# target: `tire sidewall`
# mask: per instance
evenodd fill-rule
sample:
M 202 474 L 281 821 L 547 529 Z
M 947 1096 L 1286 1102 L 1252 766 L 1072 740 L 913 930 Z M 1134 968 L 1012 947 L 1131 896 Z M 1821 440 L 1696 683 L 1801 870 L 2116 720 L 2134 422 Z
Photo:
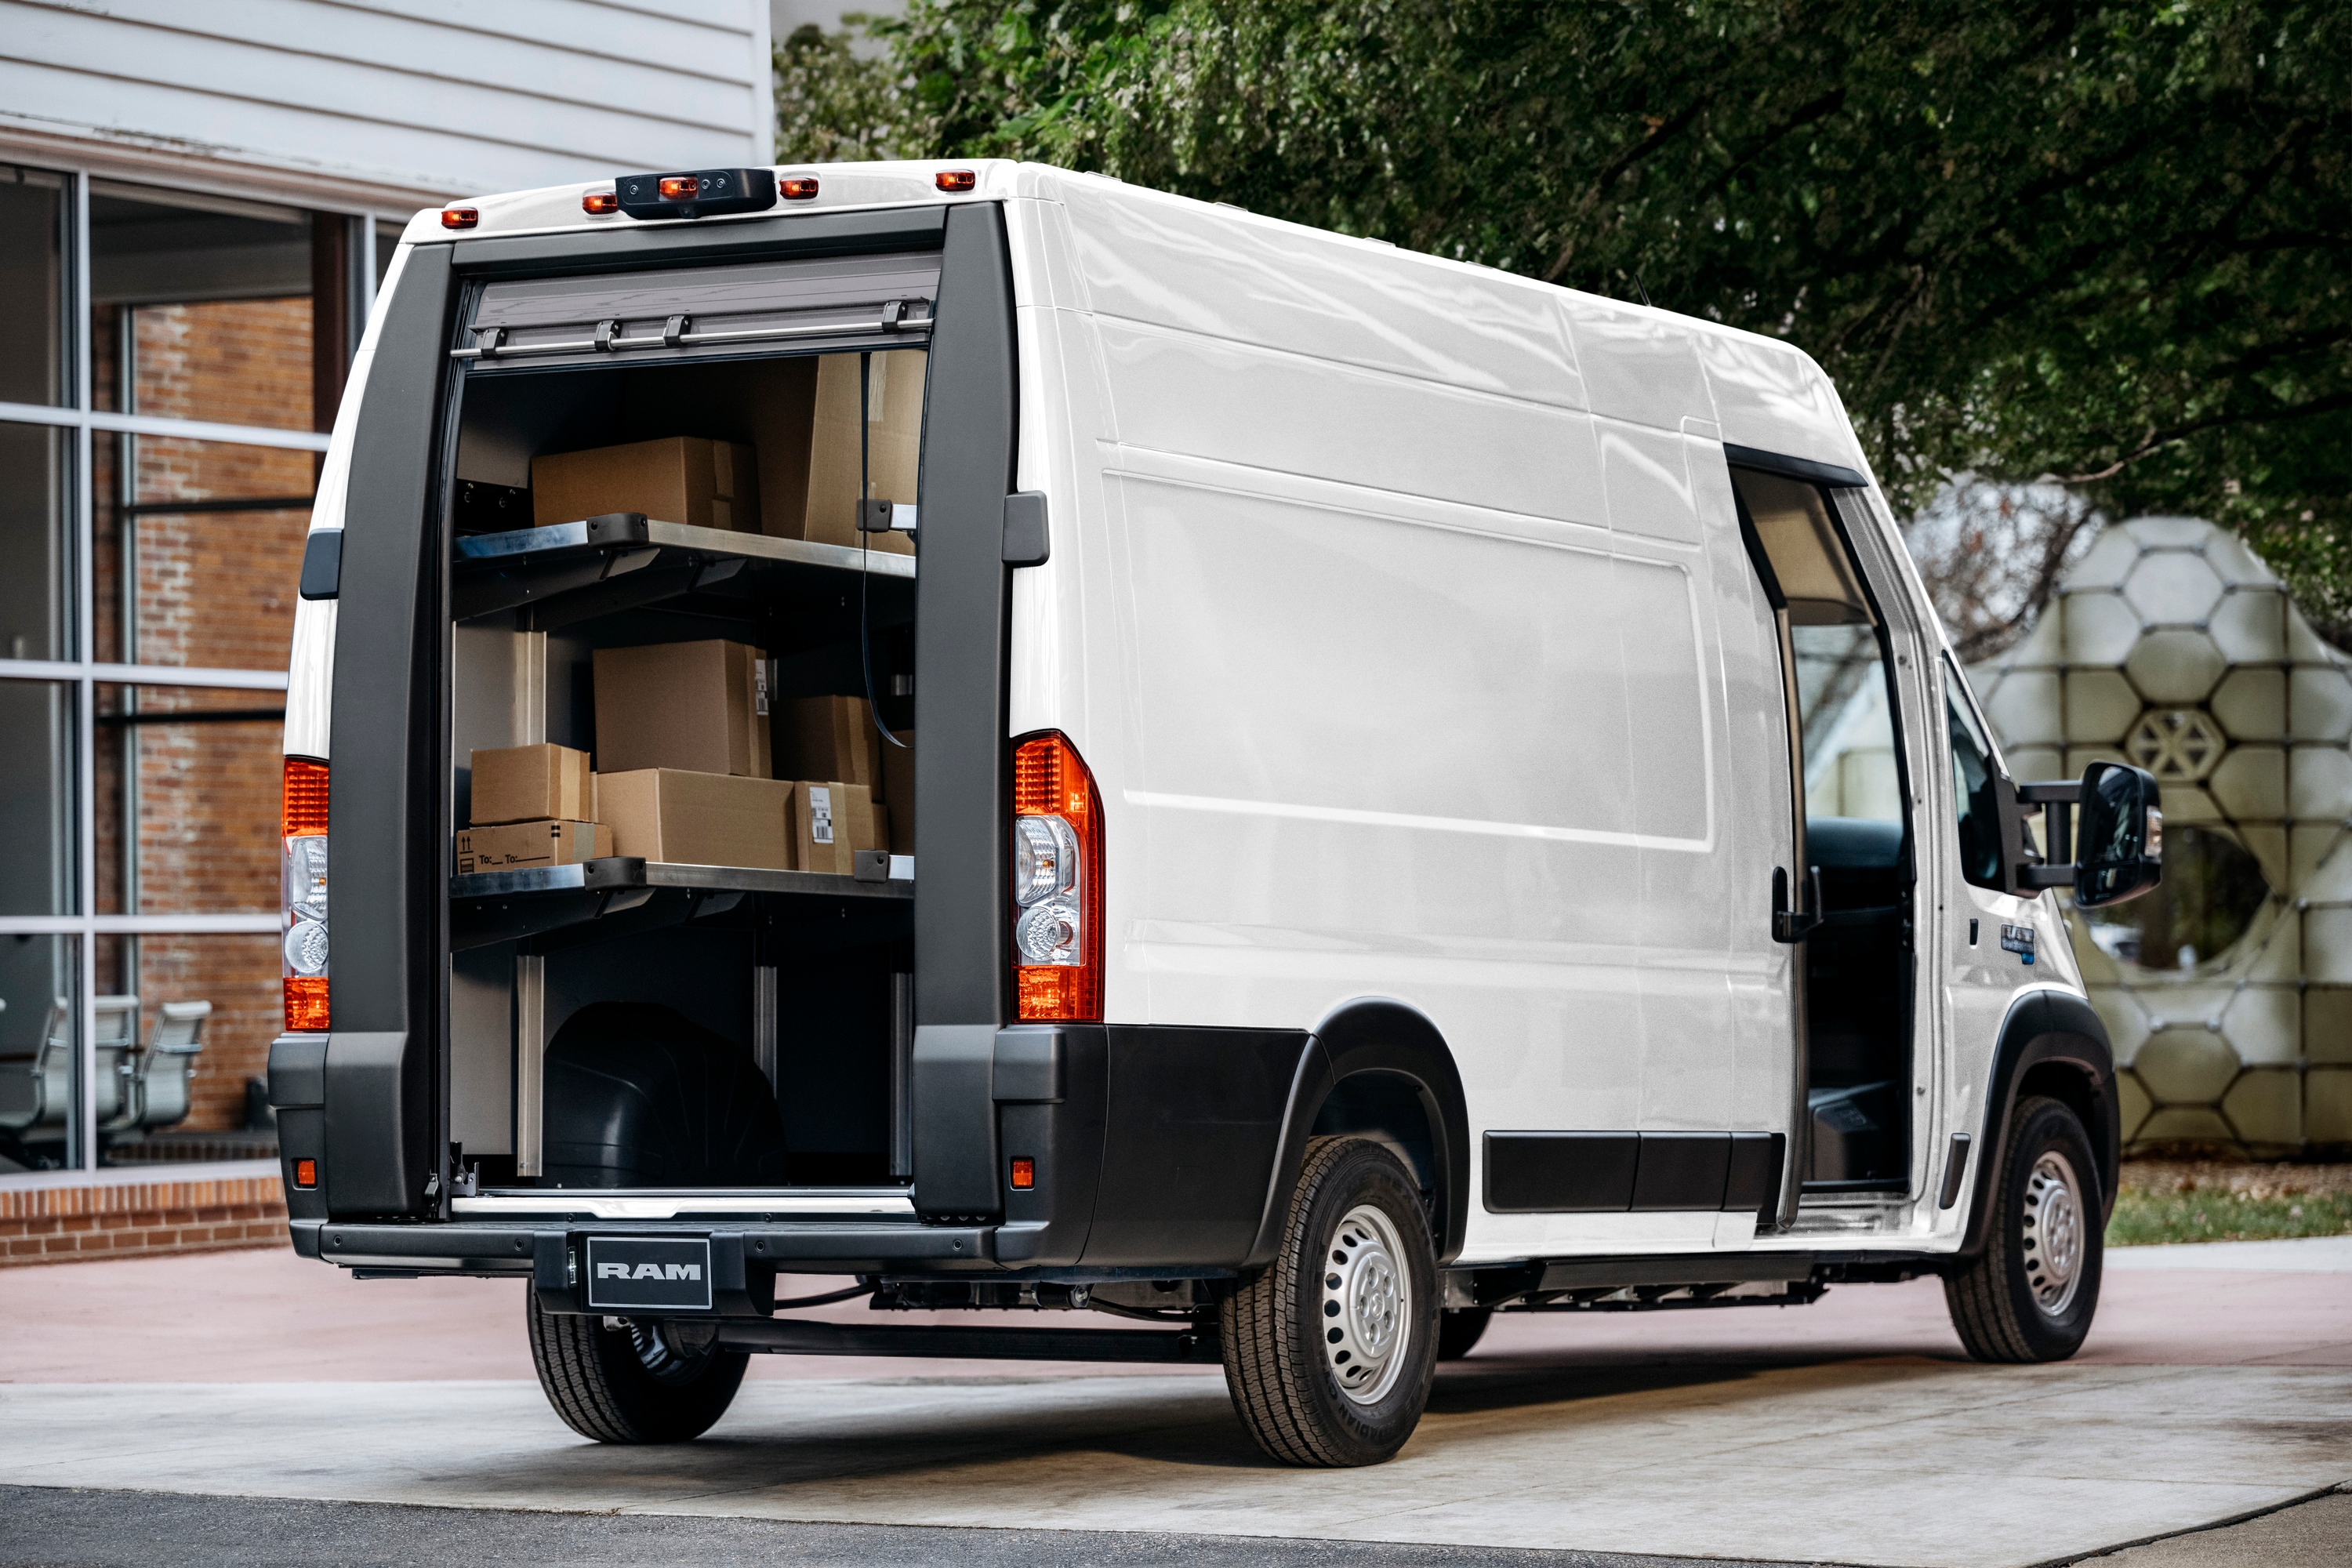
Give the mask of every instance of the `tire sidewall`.
M 2057 1100 L 2042 1100 L 2023 1108 L 2017 1136 L 2011 1140 L 2000 1189 L 2001 1212 L 1996 1216 L 2002 1244 L 2002 1282 L 2012 1304 L 2012 1315 L 2036 1361 L 2063 1360 L 2074 1354 L 2086 1337 L 2096 1310 L 2103 1271 L 2103 1198 L 2088 1138 L 2073 1111 Z M 2074 1294 L 2064 1312 L 2054 1316 L 2042 1311 L 2027 1277 L 2022 1196 L 2034 1165 L 2045 1152 L 2062 1153 L 2074 1170 L 2084 1235 L 2082 1271 Z
M 1307 1394 L 1320 1408 L 1326 1428 L 1352 1447 L 1348 1463 L 1375 1463 L 1394 1454 L 1411 1436 L 1426 1404 L 1434 1371 L 1440 1304 L 1429 1224 L 1419 1194 L 1393 1156 L 1377 1144 L 1358 1142 L 1343 1154 L 1329 1177 L 1318 1186 L 1299 1231 L 1296 1299 L 1288 1304 L 1298 1366 L 1311 1369 Z M 1328 1363 L 1321 1310 L 1323 1256 L 1332 1247 L 1339 1222 L 1350 1210 L 1366 1204 L 1379 1207 L 1397 1230 L 1405 1256 L 1398 1260 L 1410 1282 L 1412 1300 L 1406 1321 L 1405 1362 L 1389 1393 L 1373 1405 L 1358 1404 L 1340 1390 Z

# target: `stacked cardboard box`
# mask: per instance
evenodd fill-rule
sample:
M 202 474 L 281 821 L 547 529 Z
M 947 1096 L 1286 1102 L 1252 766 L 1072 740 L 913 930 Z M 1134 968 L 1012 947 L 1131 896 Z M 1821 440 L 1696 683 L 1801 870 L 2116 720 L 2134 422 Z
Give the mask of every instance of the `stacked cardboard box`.
M 457 834 L 456 856 L 457 874 L 576 864 L 614 853 L 613 835 L 598 819 L 594 781 L 588 753 L 559 745 L 541 744 L 472 752 L 470 826 Z
M 761 531 L 762 518 L 756 462 L 750 446 L 699 437 L 674 437 L 534 458 L 530 465 L 533 520 L 540 527 L 615 512 L 637 512 L 659 521 L 721 530 Z

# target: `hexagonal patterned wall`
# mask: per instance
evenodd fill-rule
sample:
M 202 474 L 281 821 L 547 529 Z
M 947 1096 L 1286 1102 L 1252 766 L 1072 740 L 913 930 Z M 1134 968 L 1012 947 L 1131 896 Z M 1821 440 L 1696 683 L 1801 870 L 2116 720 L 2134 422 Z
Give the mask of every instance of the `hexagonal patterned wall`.
M 2130 760 L 2158 775 L 2176 862 L 2206 834 L 2222 840 L 2198 864 L 2234 903 L 2203 929 L 2236 933 L 2219 952 L 2147 952 L 2068 910 L 2091 998 L 2108 1025 L 2119 1066 L 2126 1137 L 2137 1147 L 2191 1139 L 2235 1143 L 2255 1157 L 2282 1157 L 2352 1144 L 2352 662 L 2315 637 L 2274 575 L 2231 533 L 2200 520 L 2145 518 L 2108 529 L 2061 584 L 2034 632 L 2011 652 L 1969 671 L 2018 780 L 2077 777 L 2093 759 Z

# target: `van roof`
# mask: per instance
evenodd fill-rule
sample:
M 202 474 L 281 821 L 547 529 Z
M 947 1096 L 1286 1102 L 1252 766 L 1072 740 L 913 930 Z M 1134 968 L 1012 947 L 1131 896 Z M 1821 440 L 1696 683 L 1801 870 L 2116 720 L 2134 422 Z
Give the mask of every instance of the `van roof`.
M 443 226 L 440 208 L 425 208 L 409 220 L 404 244 L 447 243 L 529 235 L 585 234 L 615 228 L 719 225 L 811 214 L 1034 198 L 1060 202 L 1075 182 L 1118 191 L 1120 202 L 1184 212 L 1192 222 L 1279 229 L 1362 254 L 1350 266 L 1470 271 L 1497 289 L 1538 290 L 1560 298 L 1571 317 L 1591 322 L 1645 323 L 1648 333 L 1685 336 L 1701 362 L 1717 416 L 1715 431 L 1686 432 L 1870 472 L 1863 451 L 1826 374 L 1811 357 L 1791 342 L 1696 317 L 1599 296 L 1477 264 L 1444 258 L 1118 181 L 1115 177 L 998 158 L 769 165 L 779 178 L 815 176 L 818 194 L 758 212 L 656 220 L 586 213 L 583 197 L 613 189 L 613 178 L 454 200 L 448 206 L 474 208 L 478 221 L 462 231 Z M 973 177 L 970 190 L 943 191 L 937 176 L 967 170 Z

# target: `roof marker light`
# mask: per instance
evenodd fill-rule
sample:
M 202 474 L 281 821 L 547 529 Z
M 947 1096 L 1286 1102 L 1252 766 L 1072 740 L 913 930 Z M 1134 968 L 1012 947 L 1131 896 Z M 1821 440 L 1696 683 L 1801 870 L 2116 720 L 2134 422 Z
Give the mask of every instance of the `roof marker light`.
M 778 181 L 784 199 L 800 200 L 814 198 L 819 193 L 819 179 L 814 176 L 785 176 Z
M 453 206 L 444 208 L 441 213 L 441 223 L 446 229 L 467 229 L 477 226 L 480 218 L 477 208 L 467 206 Z
M 618 213 L 620 209 L 619 198 L 614 192 L 595 192 L 583 195 L 582 201 L 583 211 L 592 216 L 607 216 Z
M 939 171 L 935 175 L 935 184 L 940 191 L 950 193 L 970 192 L 976 187 L 976 172 L 970 170 Z
M 659 195 L 663 201 L 680 201 L 691 198 L 698 193 L 699 183 L 695 175 L 673 175 L 661 178 L 658 184 Z

